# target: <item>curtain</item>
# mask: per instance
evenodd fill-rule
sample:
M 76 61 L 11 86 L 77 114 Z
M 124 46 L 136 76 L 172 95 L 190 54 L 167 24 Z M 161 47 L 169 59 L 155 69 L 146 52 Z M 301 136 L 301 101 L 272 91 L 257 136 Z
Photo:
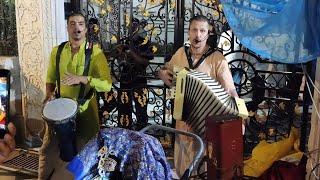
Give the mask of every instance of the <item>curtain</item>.
M 265 58 L 280 62 L 293 64 L 302 63 L 316 59 L 320 54 L 320 0 L 220 0 L 227 20 L 232 30 L 239 39 L 242 44 L 262 57 Z

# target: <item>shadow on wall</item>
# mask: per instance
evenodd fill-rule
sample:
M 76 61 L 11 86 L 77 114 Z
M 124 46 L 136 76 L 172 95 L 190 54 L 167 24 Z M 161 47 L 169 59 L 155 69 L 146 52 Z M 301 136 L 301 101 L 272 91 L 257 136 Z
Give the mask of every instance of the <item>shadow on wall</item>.
M 15 123 L 15 124 L 17 128 L 17 140 L 22 139 L 23 135 L 21 132 L 23 132 L 24 126 L 21 122 L 22 118 L 22 108 L 21 103 L 22 105 L 21 96 L 21 89 L 20 72 L 20 68 L 19 61 L 18 57 L 14 56 L 0 56 L 0 69 L 5 69 L 10 70 L 11 77 L 10 82 L 10 101 L 9 105 L 10 107 L 10 120 Z
M 21 132 L 23 133 L 21 137 L 21 141 L 19 141 L 23 147 L 30 148 L 35 148 L 41 146 L 45 128 L 45 123 L 42 117 L 42 102 L 44 98 L 44 92 L 31 82 L 38 78 L 33 74 L 27 75 L 27 78 L 24 74 L 20 76 L 22 82 L 25 82 L 25 87 L 20 88 L 25 90 L 22 92 L 21 103 L 21 112 L 22 114 L 18 117 L 22 117 L 20 122 L 23 129 Z
M 17 129 L 16 141 L 18 145 L 24 146 L 26 143 L 26 139 L 30 136 L 39 135 L 43 136 L 43 124 L 41 119 L 31 119 L 25 120 L 24 117 L 23 106 L 26 107 L 23 103 L 23 99 L 21 89 L 21 78 L 20 74 L 21 69 L 18 57 L 14 56 L 0 56 L 0 69 L 5 69 L 10 70 L 11 77 L 10 80 L 10 119 L 15 125 Z M 33 87 L 28 87 L 28 91 L 37 93 L 35 96 L 39 98 L 44 98 L 43 92 L 36 87 L 32 86 Z M 38 116 L 41 117 L 41 112 Z M 38 94 L 39 91 L 42 94 Z

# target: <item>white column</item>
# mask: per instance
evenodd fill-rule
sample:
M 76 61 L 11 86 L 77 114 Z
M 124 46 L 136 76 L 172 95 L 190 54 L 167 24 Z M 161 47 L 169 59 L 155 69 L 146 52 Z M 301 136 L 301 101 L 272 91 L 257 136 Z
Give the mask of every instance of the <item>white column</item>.
M 19 62 L 21 70 L 21 85 L 23 113 L 24 120 L 31 119 L 41 119 L 42 102 L 45 94 L 45 79 L 51 48 L 65 39 L 64 32 L 62 29 L 64 29 L 64 1 L 62 0 L 51 1 L 47 0 L 15 0 L 16 11 L 17 38 L 18 42 Z

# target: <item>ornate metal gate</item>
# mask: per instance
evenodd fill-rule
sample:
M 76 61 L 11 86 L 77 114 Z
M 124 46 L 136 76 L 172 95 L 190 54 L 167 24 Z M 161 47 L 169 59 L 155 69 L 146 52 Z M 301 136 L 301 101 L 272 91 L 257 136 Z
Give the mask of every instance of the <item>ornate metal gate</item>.
M 301 74 L 295 72 L 289 71 L 287 65 L 276 63 L 262 58 L 241 45 L 230 29 L 222 11 L 222 7 L 214 0 L 191 0 L 187 1 L 181 0 L 114 0 L 90 0 L 78 4 L 89 18 L 96 18 L 100 27 L 98 39 L 106 53 L 110 62 L 110 66 L 115 79 L 114 84 L 113 92 L 101 94 L 99 98 L 101 115 L 104 124 L 108 126 L 125 126 L 135 124 L 137 118 L 133 116 L 133 123 L 120 120 L 118 113 L 118 93 L 121 89 L 119 85 L 119 78 L 121 75 L 121 59 L 115 52 L 118 45 L 130 41 L 131 34 L 132 19 L 137 18 L 141 23 L 143 27 L 146 41 L 150 41 L 154 51 L 154 59 L 151 60 L 145 75 L 148 81 L 147 89 L 149 94 L 148 103 L 148 123 L 154 123 L 171 126 L 175 124 L 171 116 L 171 111 L 170 90 L 164 86 L 157 78 L 157 71 L 187 39 L 188 22 L 193 15 L 202 14 L 208 17 L 215 30 L 217 35 L 210 38 L 212 45 L 217 45 L 224 54 L 229 63 L 238 93 L 241 97 L 246 99 L 248 108 L 256 114 L 267 111 L 265 120 L 261 123 L 254 115 L 250 118 L 252 123 L 247 125 L 249 134 L 244 135 L 247 140 L 245 146 L 250 154 L 252 148 L 259 142 L 261 138 L 276 141 L 288 135 L 292 124 L 296 124 L 292 119 L 301 119 L 294 114 L 288 118 L 283 119 L 287 122 L 278 123 L 274 121 L 275 117 L 293 112 L 293 104 L 298 102 L 297 97 L 286 97 L 282 89 L 287 88 L 293 78 L 297 77 L 302 78 Z M 257 106 L 265 101 L 268 105 L 268 110 Z M 288 103 L 285 110 L 278 105 L 282 102 Z M 293 91 L 299 94 L 299 88 L 294 87 Z M 285 67 L 279 71 L 274 70 L 275 67 Z M 133 115 L 136 111 L 133 107 Z
M 148 123 L 154 123 L 166 125 L 172 125 L 171 110 L 171 105 L 169 95 L 171 92 L 157 78 L 157 71 L 183 43 L 187 38 L 188 20 L 195 14 L 205 14 L 220 33 L 226 28 L 226 22 L 221 11 L 221 7 L 216 4 L 215 1 L 184 1 L 162 0 L 139 0 L 135 1 L 129 0 L 108 1 L 100 0 L 94 0 L 79 4 L 82 10 L 88 15 L 88 19 L 93 18 L 97 19 L 100 29 L 98 38 L 109 59 L 115 81 L 113 93 L 101 94 L 99 101 L 101 104 L 101 113 L 104 123 L 109 126 L 117 126 L 121 123 L 128 124 L 133 124 L 130 122 L 121 122 L 117 111 L 118 109 L 116 101 L 120 99 L 116 97 L 120 88 L 119 83 L 119 79 L 122 73 L 121 66 L 122 59 L 115 54 L 118 44 L 124 44 L 128 42 L 132 36 L 130 30 L 132 26 L 132 19 L 137 18 L 143 26 L 145 36 L 145 40 L 150 40 L 154 53 L 154 58 L 150 63 L 145 74 L 148 80 L 148 84 L 147 88 L 149 96 L 148 101 Z M 133 115 L 133 121 L 137 120 Z

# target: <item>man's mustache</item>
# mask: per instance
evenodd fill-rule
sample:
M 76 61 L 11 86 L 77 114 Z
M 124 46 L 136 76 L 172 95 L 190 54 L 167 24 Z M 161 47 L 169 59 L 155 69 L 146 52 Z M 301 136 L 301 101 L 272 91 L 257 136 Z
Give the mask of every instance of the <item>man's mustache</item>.
M 202 38 L 197 38 L 193 40 L 193 42 L 198 43 L 204 41 L 206 41 L 209 35 L 208 33 L 207 35 Z

